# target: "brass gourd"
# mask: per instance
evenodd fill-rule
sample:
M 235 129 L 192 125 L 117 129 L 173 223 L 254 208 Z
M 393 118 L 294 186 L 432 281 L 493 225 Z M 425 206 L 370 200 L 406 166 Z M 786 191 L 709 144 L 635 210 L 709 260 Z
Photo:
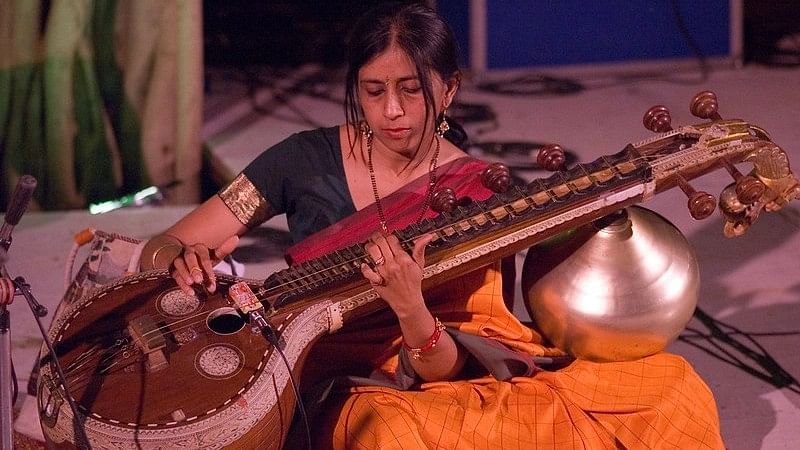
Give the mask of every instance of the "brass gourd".
M 533 320 L 551 343 L 575 357 L 595 361 L 621 361 L 637 359 L 662 351 L 679 335 L 691 318 L 696 306 L 699 292 L 699 272 L 697 260 L 689 243 L 676 227 L 655 212 L 635 206 L 571 231 L 528 250 L 522 273 L 522 289 L 525 305 Z

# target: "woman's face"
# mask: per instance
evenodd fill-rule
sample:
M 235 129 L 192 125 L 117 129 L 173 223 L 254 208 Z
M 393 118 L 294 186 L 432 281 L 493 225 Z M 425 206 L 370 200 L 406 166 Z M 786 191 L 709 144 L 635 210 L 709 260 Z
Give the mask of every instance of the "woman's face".
M 425 117 L 426 108 L 422 86 L 413 62 L 403 50 L 394 44 L 360 68 L 358 75 L 358 100 L 376 141 L 389 150 L 409 158 L 413 157 L 418 148 L 424 151 L 426 146 L 419 146 L 420 142 L 429 142 L 435 127 L 434 122 L 437 114 L 445 107 L 449 105 L 457 88 L 455 80 L 451 80 L 450 87 L 433 71 L 429 76 L 432 86 L 435 114 L 430 114 L 426 128 Z

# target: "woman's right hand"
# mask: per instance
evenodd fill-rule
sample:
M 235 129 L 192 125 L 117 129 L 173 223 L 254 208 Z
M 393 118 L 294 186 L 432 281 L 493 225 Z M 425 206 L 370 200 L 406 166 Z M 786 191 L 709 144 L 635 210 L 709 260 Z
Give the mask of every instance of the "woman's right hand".
M 212 249 L 201 243 L 188 245 L 184 244 L 182 250 L 169 266 L 170 274 L 182 290 L 190 296 L 194 293 L 193 285 L 202 285 L 210 294 L 216 291 L 216 276 L 212 268 L 235 249 L 240 238 L 236 235 L 230 237 L 217 247 Z

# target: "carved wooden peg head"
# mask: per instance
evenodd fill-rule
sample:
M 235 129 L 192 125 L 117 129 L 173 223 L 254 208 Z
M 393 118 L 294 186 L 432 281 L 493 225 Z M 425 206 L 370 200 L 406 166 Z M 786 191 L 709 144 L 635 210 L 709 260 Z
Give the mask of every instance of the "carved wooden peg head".
M 699 191 L 691 194 L 688 198 L 687 206 L 692 217 L 697 220 L 701 220 L 710 216 L 716 210 L 716 202 L 714 197 L 710 194 L 703 191 Z
M 736 186 L 735 191 L 738 198 L 742 204 L 749 205 L 754 203 L 762 197 L 767 187 L 758 179 L 751 175 L 743 175 L 729 160 L 722 158 L 723 165 L 735 181 Z
M 494 192 L 498 193 L 507 191 L 511 183 L 510 172 L 509 168 L 504 164 L 499 162 L 495 162 L 485 169 L 481 174 L 481 180 L 483 185 Z
M 549 144 L 541 147 L 537 155 L 537 163 L 539 167 L 549 171 L 557 171 L 563 169 L 566 158 L 563 148 L 557 144 Z
M 646 129 L 658 133 L 663 133 L 672 130 L 671 121 L 671 116 L 668 109 L 662 105 L 657 105 L 650 108 L 645 114 L 643 118 L 643 123 Z
M 696 191 L 682 175 L 678 175 L 676 178 L 677 183 L 680 188 L 688 198 L 687 206 L 692 217 L 697 220 L 701 220 L 710 216 L 716 208 L 716 202 L 714 197 L 709 193 L 702 191 Z
M 695 116 L 703 119 L 722 120 L 721 116 L 718 113 L 718 106 L 717 97 L 715 93 L 711 91 L 702 91 L 694 96 L 690 103 L 690 112 Z
M 431 199 L 431 209 L 439 213 L 450 212 L 455 208 L 457 201 L 454 190 L 448 187 L 443 187 L 433 192 Z
M 745 175 L 736 182 L 736 193 L 740 202 L 747 205 L 753 204 L 761 198 L 766 190 L 766 186 L 761 181 L 754 177 L 749 175 Z

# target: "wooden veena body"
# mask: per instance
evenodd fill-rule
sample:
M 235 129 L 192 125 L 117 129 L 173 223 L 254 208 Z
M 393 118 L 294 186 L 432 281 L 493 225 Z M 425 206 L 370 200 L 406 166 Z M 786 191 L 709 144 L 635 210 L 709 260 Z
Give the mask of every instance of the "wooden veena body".
M 223 323 L 219 333 L 211 330 L 216 324 L 210 315 L 222 320 L 231 308 L 224 294 L 235 279 L 223 275 L 219 277 L 220 293 L 210 296 L 188 296 L 178 289 L 166 271 L 137 274 L 108 287 L 64 314 L 64 321 L 53 326 L 64 330 L 53 337 L 59 350 L 73 356 L 68 363 L 64 355 L 60 357 L 72 393 L 88 418 L 85 424 L 94 448 L 153 448 L 167 446 L 177 448 L 217 448 L 235 443 L 240 447 L 278 448 L 293 411 L 276 408 L 278 392 L 286 387 L 288 373 L 283 361 L 259 333 L 252 332 L 249 326 L 227 335 L 236 324 Z M 45 364 L 40 375 L 40 408 L 43 427 L 51 444 L 70 448 L 74 439 L 70 409 L 54 389 L 53 374 Z M 291 364 L 297 364 L 312 340 L 330 329 L 324 314 L 325 303 L 321 302 L 284 322 L 280 331 L 286 346 L 283 350 Z M 168 326 L 163 332 L 144 331 L 145 339 L 159 334 L 164 346 L 148 353 L 136 344 L 128 324 L 143 317 L 151 317 L 157 327 Z
M 362 243 L 271 275 L 266 281 L 242 280 L 220 275 L 217 294 L 187 296 L 180 291 L 165 270 L 129 276 L 68 308 L 52 325 L 50 335 L 73 397 L 82 413 L 80 419 L 93 448 L 282 448 L 296 404 L 288 373 L 298 379 L 308 350 L 320 336 L 335 331 L 353 317 L 364 315 L 383 307 L 377 295 L 361 277 L 358 267 L 365 257 Z M 516 252 L 563 231 L 588 222 L 680 184 L 720 167 L 745 161 L 754 164 L 749 181 L 759 183 L 758 198 L 742 203 L 735 183 L 720 196 L 726 235 L 741 235 L 763 210 L 777 210 L 800 194 L 800 184 L 790 170 L 785 152 L 772 142 L 765 131 L 740 120 L 720 120 L 714 103 L 708 122 L 671 129 L 660 120 L 657 136 L 628 146 L 620 152 L 491 197 L 395 233 L 405 244 L 424 233 L 436 234 L 426 254 L 424 289 Z M 75 448 L 75 422 L 49 355 L 42 359 L 38 400 L 43 431 L 51 448 Z M 266 308 L 265 316 L 278 336 L 289 367 L 273 346 L 243 320 L 226 294 L 233 282 L 246 281 Z M 694 98 L 693 111 L 708 103 L 708 94 Z

